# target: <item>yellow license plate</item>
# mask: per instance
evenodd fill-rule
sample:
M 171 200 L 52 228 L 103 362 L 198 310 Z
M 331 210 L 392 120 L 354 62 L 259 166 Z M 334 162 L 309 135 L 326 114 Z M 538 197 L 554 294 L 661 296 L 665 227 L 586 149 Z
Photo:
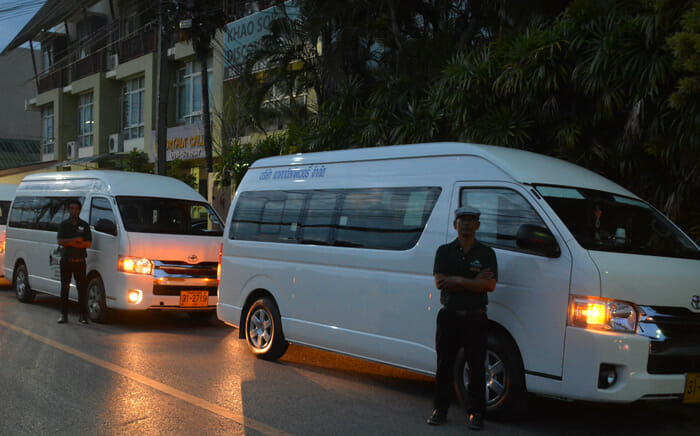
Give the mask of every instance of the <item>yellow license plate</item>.
M 688 373 L 686 376 L 686 382 L 685 391 L 683 399 L 683 403 L 700 403 L 700 373 Z
M 181 291 L 180 298 L 180 307 L 204 307 L 208 306 L 208 300 L 209 292 L 206 290 L 189 290 L 185 291 Z

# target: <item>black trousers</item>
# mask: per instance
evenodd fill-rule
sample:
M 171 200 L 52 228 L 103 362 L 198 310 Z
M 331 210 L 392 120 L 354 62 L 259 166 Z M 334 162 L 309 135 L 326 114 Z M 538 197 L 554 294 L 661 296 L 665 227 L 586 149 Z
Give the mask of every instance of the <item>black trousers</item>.
M 62 259 L 60 263 L 61 281 L 61 290 L 60 307 L 62 315 L 67 315 L 67 309 L 71 277 L 75 278 L 76 285 L 78 292 L 78 299 L 80 314 L 87 317 L 87 294 L 86 271 L 86 263 L 84 259 L 76 261 L 74 260 Z
M 468 392 L 469 412 L 483 413 L 485 410 L 486 396 L 485 375 L 485 364 L 488 328 L 488 319 L 485 311 L 473 312 L 462 312 L 443 308 L 438 312 L 436 334 L 437 368 L 436 376 L 434 402 L 434 408 L 446 413 L 453 393 L 453 369 L 458 352 L 462 347 L 465 353 L 469 370 Z

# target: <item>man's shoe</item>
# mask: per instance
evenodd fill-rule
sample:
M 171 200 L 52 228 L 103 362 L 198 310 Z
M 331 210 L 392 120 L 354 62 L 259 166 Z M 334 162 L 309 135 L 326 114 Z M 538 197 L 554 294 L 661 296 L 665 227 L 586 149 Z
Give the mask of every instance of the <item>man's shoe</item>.
M 484 425 L 483 421 L 483 417 L 481 413 L 469 413 L 468 420 L 468 427 L 473 430 L 480 430 L 482 429 Z
M 436 426 L 442 424 L 446 419 L 446 412 L 441 411 L 436 409 L 434 409 L 431 415 L 427 420 L 427 424 Z
M 67 323 L 68 321 L 67 315 L 61 315 L 58 320 L 57 323 L 61 324 L 63 323 Z
M 82 324 L 88 324 L 88 321 L 86 317 L 82 315 L 79 318 L 79 322 Z

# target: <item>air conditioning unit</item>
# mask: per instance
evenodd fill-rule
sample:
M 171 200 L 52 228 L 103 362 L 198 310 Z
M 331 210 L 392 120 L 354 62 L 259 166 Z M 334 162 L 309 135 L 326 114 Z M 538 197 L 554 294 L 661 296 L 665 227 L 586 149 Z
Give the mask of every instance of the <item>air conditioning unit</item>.
M 107 70 L 110 71 L 116 70 L 119 64 L 119 59 L 118 54 L 112 54 L 107 56 Z
M 115 133 L 110 135 L 109 136 L 109 153 L 116 153 L 124 151 L 124 139 L 122 133 Z
M 77 141 L 68 141 L 67 144 L 67 159 L 77 159 L 79 156 L 79 145 Z

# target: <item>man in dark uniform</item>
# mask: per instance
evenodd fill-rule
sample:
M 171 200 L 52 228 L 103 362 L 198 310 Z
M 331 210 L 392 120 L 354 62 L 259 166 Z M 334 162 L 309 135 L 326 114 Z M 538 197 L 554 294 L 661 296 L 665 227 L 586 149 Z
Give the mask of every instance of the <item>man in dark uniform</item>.
M 434 272 L 436 287 L 441 291 L 440 300 L 442 307 L 437 316 L 436 341 L 437 366 L 433 413 L 427 422 L 432 425 L 438 425 L 445 421 L 453 387 L 453 367 L 459 349 L 463 347 L 469 369 L 468 397 L 469 403 L 468 416 L 469 427 L 477 430 L 483 428 L 483 415 L 485 411 L 485 364 L 488 324 L 486 309 L 488 301 L 487 293 L 494 291 L 497 279 L 497 265 L 495 252 L 475 239 L 475 233 L 480 228 L 479 210 L 468 205 L 455 210 L 454 226 L 459 236 L 452 242 L 439 247 L 435 255 Z
M 61 315 L 57 323 L 64 323 L 68 322 L 67 313 L 67 307 L 71 277 L 75 278 L 76 285 L 78 292 L 78 299 L 80 311 L 79 323 L 87 324 L 86 256 L 86 248 L 91 247 L 91 232 L 88 223 L 80 219 L 81 203 L 77 200 L 71 200 L 69 204 L 69 218 L 60 224 L 57 235 L 58 243 L 62 248 L 62 254 L 60 263 L 61 283 Z

